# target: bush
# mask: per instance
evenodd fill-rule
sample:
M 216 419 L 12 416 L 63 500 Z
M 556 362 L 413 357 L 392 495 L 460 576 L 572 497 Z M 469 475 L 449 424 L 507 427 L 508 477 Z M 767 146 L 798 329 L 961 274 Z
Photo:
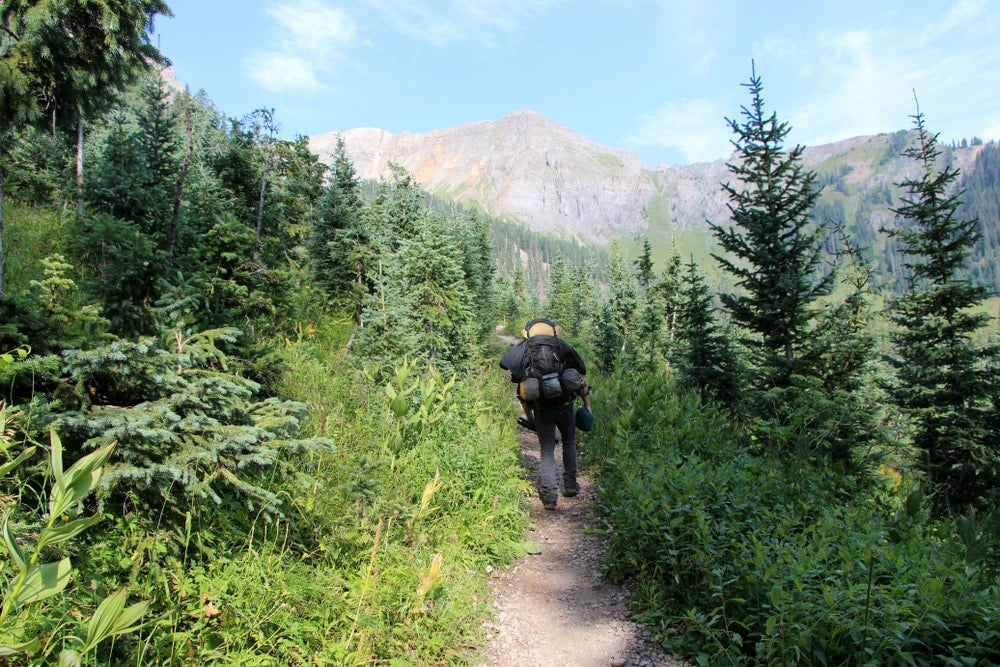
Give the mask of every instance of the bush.
M 700 407 L 693 398 L 676 394 L 663 379 L 649 378 L 598 396 L 604 426 L 590 438 L 588 451 L 602 471 L 600 512 L 611 528 L 605 566 L 609 578 L 635 577 L 640 583 L 641 614 L 676 651 L 706 664 L 740 663 L 767 664 L 974 664 L 998 659 L 1000 591 L 987 570 L 966 559 L 966 550 L 950 525 L 931 522 L 918 503 L 903 504 L 894 517 L 862 493 L 848 493 L 848 481 L 822 468 L 750 455 L 744 437 L 717 411 Z

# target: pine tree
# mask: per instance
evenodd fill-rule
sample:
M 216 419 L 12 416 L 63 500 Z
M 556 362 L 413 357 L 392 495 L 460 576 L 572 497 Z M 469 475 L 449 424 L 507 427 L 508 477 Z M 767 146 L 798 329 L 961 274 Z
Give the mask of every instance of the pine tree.
M 1000 441 L 989 425 L 991 386 L 990 366 L 997 356 L 996 346 L 977 346 L 974 336 L 987 322 L 987 315 L 973 311 L 987 296 L 986 290 L 961 277 L 972 248 L 978 238 L 977 220 L 957 218 L 956 212 L 962 193 L 953 190 L 959 172 L 950 166 L 939 168 L 940 149 L 935 135 L 928 133 L 920 110 L 913 116 L 917 143 L 904 153 L 920 165 L 922 173 L 899 184 L 907 192 L 895 213 L 908 224 L 889 231 L 890 236 L 899 240 L 906 255 L 912 291 L 895 302 L 892 319 L 898 328 L 893 337 L 897 351 L 898 384 L 893 390 L 896 399 L 913 417 L 915 424 L 914 444 L 922 454 L 921 466 L 939 495 L 938 509 L 961 508 L 968 504 L 983 504 L 991 495 L 996 503 L 1000 473 Z
M 356 227 L 362 206 L 360 188 L 354 168 L 347 155 L 343 138 L 339 137 L 332 167 L 330 171 L 330 181 L 323 194 L 307 240 L 312 276 L 334 296 L 351 295 L 355 275 L 350 258 L 346 256 L 350 250 L 339 242 L 343 233 Z
M 489 237 L 489 219 L 476 208 L 456 214 L 459 239 L 463 253 L 463 268 L 470 309 L 476 330 L 476 339 L 480 342 L 484 342 L 492 335 L 496 320 L 496 305 L 493 292 L 495 269 Z
M 682 298 L 682 288 L 684 278 L 682 274 L 683 268 L 682 261 L 675 241 L 672 239 L 672 249 L 666 265 L 657 278 L 654 287 L 663 306 L 663 313 L 668 349 L 674 344 Z
M 727 337 L 715 319 L 712 295 L 692 257 L 683 275 L 677 319 L 682 351 L 678 354 L 681 377 L 694 388 L 703 403 L 718 401 L 734 407 L 739 403 L 740 374 L 736 371 L 736 362 Z
M 737 322 L 754 334 L 761 353 L 759 364 L 761 389 L 789 386 L 793 375 L 801 370 L 800 350 L 814 316 L 812 305 L 817 298 L 830 292 L 832 275 L 819 276 L 822 248 L 819 231 L 810 222 L 810 212 L 818 197 L 814 174 L 802 166 L 803 147 L 798 146 L 786 153 L 783 144 L 791 128 L 786 123 L 778 122 L 776 114 L 765 115 L 761 80 L 754 72 L 747 87 L 751 94 L 751 105 L 742 109 L 743 122 L 733 119 L 726 119 L 737 138 L 733 142 L 739 159 L 726 165 L 738 183 L 724 185 L 733 226 L 710 225 L 726 256 L 713 255 L 744 292 L 721 294 L 722 302 Z
M 611 258 L 607 275 L 608 281 L 608 301 L 611 317 L 607 317 L 608 309 L 603 309 L 601 317 L 602 327 L 615 327 L 616 333 L 613 337 L 619 344 L 618 355 L 628 359 L 636 354 L 635 325 L 639 304 L 639 285 L 633 266 L 626 261 L 620 241 L 616 239 L 611 242 L 609 251 Z

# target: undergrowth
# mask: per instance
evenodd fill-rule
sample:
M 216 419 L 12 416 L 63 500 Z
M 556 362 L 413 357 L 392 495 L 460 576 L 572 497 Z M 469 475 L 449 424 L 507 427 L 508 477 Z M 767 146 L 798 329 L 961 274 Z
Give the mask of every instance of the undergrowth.
M 744 436 L 719 409 L 706 408 L 659 376 L 618 383 L 595 395 L 595 412 L 601 415 L 601 425 L 588 440 L 588 464 L 600 470 L 600 513 L 609 530 L 604 574 L 612 579 L 633 578 L 638 581 L 637 612 L 675 652 L 704 664 L 890 665 L 995 664 L 1000 657 L 1000 589 L 983 547 L 990 535 L 973 529 L 961 540 L 952 524 L 931 520 L 914 481 L 885 469 L 883 485 L 858 490 L 856 481 L 836 475 L 816 464 L 751 455 Z
M 277 503 L 255 509 L 237 497 L 165 499 L 159 509 L 150 504 L 152 493 L 113 495 L 114 503 L 90 504 L 104 516 L 50 556 L 74 567 L 59 593 L 20 611 L 17 626 L 41 639 L 7 664 L 36 666 L 58 651 L 50 642 L 73 617 L 82 625 L 104 599 L 124 600 L 122 591 L 144 611 L 133 628 L 87 650 L 86 665 L 464 665 L 484 639 L 481 620 L 489 614 L 487 577 L 523 553 L 527 493 L 511 416 L 495 407 L 511 403 L 503 381 L 487 362 L 459 378 L 446 378 L 413 362 L 404 360 L 390 377 L 367 376 L 345 352 L 348 323 L 301 327 L 295 340 L 288 339 L 279 355 L 286 372 L 275 391 L 308 407 L 298 436 L 332 442 L 328 447 L 305 449 L 254 480 Z M 20 469 L 4 478 L 6 493 L 23 488 L 17 514 L 23 526 L 46 519 L 40 492 L 31 488 L 39 473 L 28 452 Z M 18 455 L 20 438 L 12 427 L 4 427 L 8 460 Z

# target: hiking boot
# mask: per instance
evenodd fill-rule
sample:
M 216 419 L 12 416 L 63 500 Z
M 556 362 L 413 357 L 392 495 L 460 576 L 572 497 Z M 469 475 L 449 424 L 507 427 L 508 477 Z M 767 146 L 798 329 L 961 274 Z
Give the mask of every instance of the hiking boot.
M 572 485 L 566 485 L 563 490 L 563 496 L 569 498 L 577 496 L 580 490 L 578 483 Z
M 554 502 L 550 503 L 543 503 L 543 508 L 548 511 L 553 511 L 557 509 L 557 504 Z

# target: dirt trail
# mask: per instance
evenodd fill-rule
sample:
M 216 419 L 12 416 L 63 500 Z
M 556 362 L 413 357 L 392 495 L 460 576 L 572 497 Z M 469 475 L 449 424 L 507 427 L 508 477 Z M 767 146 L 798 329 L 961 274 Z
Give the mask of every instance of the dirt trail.
M 585 475 L 580 477 L 581 493 L 573 498 L 559 498 L 557 511 L 545 511 L 536 495 L 531 502 L 531 514 L 534 524 L 524 537 L 541 545 L 541 554 L 527 556 L 497 577 L 492 585 L 492 601 L 497 621 L 488 627 L 489 639 L 480 667 L 654 667 L 686 664 L 674 659 L 639 626 L 627 619 L 627 613 L 631 592 L 626 587 L 598 582 L 599 562 L 605 546 L 597 537 L 582 534 L 589 520 L 589 506 L 595 495 L 594 483 Z M 521 429 L 520 438 L 524 462 L 532 483 L 538 480 L 539 446 L 534 433 Z M 561 479 L 561 449 L 557 445 L 556 458 Z M 586 435 L 581 438 L 580 448 L 586 448 Z

